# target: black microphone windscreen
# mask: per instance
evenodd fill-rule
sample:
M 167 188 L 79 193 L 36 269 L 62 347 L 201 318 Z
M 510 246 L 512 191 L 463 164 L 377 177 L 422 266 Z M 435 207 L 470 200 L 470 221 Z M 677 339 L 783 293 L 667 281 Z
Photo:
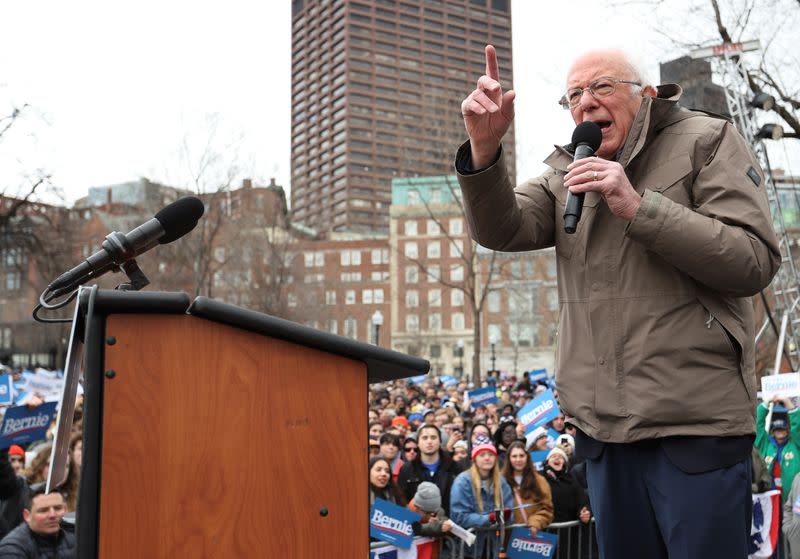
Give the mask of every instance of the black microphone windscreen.
M 204 204 L 198 197 L 188 196 L 177 200 L 159 211 L 154 217 L 160 222 L 165 232 L 163 236 L 159 239 L 159 244 L 167 244 L 183 236 L 193 229 L 204 212 Z
M 596 123 L 589 121 L 584 121 L 576 126 L 572 135 L 572 144 L 576 146 L 582 143 L 589 145 L 594 153 L 600 146 L 602 141 L 602 133 L 601 129 Z

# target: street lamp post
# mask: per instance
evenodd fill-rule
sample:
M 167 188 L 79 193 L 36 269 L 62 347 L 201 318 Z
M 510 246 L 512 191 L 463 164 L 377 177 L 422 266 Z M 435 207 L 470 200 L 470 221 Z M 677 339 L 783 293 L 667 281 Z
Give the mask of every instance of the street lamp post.
M 491 335 L 490 338 L 491 351 L 492 373 L 496 370 L 496 357 L 495 348 L 497 341 L 496 335 Z
M 371 321 L 375 329 L 375 345 L 378 346 L 379 344 L 379 331 L 384 319 L 382 313 L 377 309 L 372 316 Z
M 460 379 L 463 375 L 463 367 L 464 345 L 464 339 L 457 339 L 457 347 L 459 360 L 458 375 Z

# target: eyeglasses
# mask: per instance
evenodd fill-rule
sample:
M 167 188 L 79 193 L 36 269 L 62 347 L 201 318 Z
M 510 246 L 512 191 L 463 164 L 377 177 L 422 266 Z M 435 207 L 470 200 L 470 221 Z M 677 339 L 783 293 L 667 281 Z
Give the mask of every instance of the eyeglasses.
M 559 100 L 559 104 L 566 110 L 573 109 L 579 104 L 584 92 L 588 90 L 597 99 L 612 95 L 615 91 L 619 83 L 629 84 L 641 87 L 642 83 L 638 82 L 607 77 L 600 77 L 585 88 L 574 88 L 568 89 L 565 95 Z
M 404 452 L 418 452 L 418 448 L 416 447 L 406 447 L 408 448 L 404 448 Z

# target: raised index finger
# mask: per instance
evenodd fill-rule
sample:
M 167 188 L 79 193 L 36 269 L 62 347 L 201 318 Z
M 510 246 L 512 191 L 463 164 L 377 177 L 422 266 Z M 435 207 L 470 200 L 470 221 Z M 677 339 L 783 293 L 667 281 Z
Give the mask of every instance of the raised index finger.
M 485 47 L 486 61 L 486 75 L 495 80 L 499 82 L 499 70 L 497 61 L 497 57 L 495 49 L 492 45 L 488 45 Z

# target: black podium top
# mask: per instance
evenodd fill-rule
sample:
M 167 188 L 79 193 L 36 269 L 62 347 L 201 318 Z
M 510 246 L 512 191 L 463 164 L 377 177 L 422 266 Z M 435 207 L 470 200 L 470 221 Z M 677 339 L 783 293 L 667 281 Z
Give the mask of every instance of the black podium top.
M 205 297 L 199 297 L 192 301 L 186 293 L 162 292 L 135 292 L 111 290 L 97 290 L 94 298 L 92 312 L 102 315 L 131 313 L 176 314 L 188 314 L 315 349 L 361 361 L 367 365 L 369 383 L 381 382 L 427 374 L 431 364 L 426 360 L 325 332 L 296 323 Z M 80 302 L 82 312 L 87 313 L 91 294 L 84 292 Z

